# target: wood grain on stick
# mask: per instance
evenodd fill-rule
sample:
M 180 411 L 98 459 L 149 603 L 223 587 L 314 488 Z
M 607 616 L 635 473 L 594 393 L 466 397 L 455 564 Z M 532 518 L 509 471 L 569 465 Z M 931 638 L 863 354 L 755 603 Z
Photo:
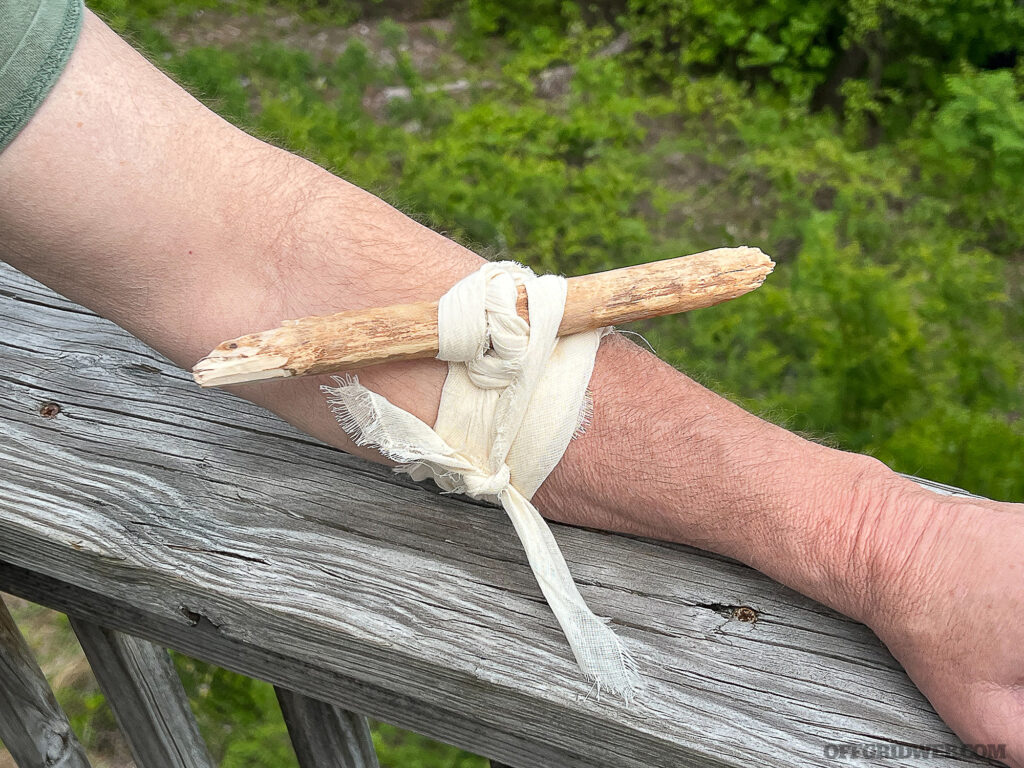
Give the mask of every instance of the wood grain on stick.
M 194 379 L 202 386 L 210 387 L 267 379 L 339 372 L 392 361 L 434 357 L 438 350 L 438 301 L 422 302 L 289 320 L 280 327 L 223 342 L 193 368 Z M 608 326 L 708 307 L 750 292 L 762 284 L 775 265 L 760 249 L 744 247 L 716 249 L 688 256 L 572 278 L 567 281 L 567 298 L 559 335 L 567 335 Z M 525 319 L 529 319 L 525 290 L 520 286 L 519 313 Z

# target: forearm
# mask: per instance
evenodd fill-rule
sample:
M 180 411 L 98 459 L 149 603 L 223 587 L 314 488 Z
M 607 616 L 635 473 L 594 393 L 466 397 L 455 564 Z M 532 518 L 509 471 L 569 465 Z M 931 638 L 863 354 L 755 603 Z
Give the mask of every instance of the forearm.
M 899 531 L 911 523 L 915 488 L 878 461 L 813 443 L 760 419 L 696 383 L 634 345 L 618 339 L 602 348 L 592 381 L 596 416 L 585 438 L 572 443 L 542 492 L 541 507 L 549 516 L 587 525 L 677 541 L 737 558 L 797 590 L 861 620 L 868 620 L 899 555 Z
M 323 170 L 238 132 L 195 102 L 90 16 L 70 66 L 39 114 L 0 159 L 0 184 L 11 191 L 0 204 L 3 259 L 120 324 L 186 368 L 221 340 L 276 325 L 282 319 L 440 296 L 453 282 L 479 265 L 478 257 Z M 896 523 L 898 511 L 865 500 L 884 498 L 901 483 L 877 462 L 812 444 L 740 410 L 619 337 L 603 344 L 592 382 L 596 412 L 590 429 L 574 443 L 537 496 L 539 509 L 554 519 L 684 542 L 737 557 L 805 593 L 863 619 L 869 572 L 877 566 L 877 530 Z M 326 442 L 352 450 L 318 393 L 319 380 L 255 384 L 238 390 Z M 432 424 L 445 368 L 434 360 L 368 368 L 361 381 Z

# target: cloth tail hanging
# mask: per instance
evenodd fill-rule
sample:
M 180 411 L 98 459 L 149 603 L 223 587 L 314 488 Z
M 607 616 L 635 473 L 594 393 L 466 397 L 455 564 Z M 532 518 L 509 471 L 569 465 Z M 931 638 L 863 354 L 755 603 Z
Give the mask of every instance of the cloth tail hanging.
M 434 428 L 359 384 L 355 377 L 335 377 L 336 387 L 323 387 L 339 424 L 357 445 L 372 447 L 399 465 L 395 469 L 419 480 L 431 478 L 444 490 L 499 503 L 511 519 L 536 579 L 564 633 L 581 670 L 599 691 L 605 688 L 630 702 L 642 684 L 635 661 L 606 622 L 592 613 L 580 595 L 552 533 L 530 499 L 560 459 L 573 436 L 577 435 L 589 412 L 588 385 L 600 339 L 609 329 L 557 337 L 565 302 L 565 279 L 557 276 L 536 277 L 530 270 L 512 262 L 488 263 L 455 285 L 441 300 L 439 307 L 439 358 L 450 363 Z M 526 285 L 530 316 L 529 324 L 517 315 L 517 285 Z

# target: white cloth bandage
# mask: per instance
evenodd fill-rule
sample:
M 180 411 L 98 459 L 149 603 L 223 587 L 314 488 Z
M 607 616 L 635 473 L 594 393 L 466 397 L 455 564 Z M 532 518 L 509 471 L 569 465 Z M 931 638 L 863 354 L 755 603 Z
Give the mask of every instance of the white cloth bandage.
M 611 629 L 588 609 L 571 576 L 553 535 L 530 499 L 560 459 L 589 411 L 588 385 L 600 339 L 609 329 L 558 337 L 566 295 L 566 279 L 552 275 L 538 277 L 527 268 L 512 262 L 487 263 L 454 286 L 439 302 L 439 358 L 450 363 L 434 428 L 360 385 L 354 377 L 336 378 L 337 387 L 324 387 L 340 425 L 357 445 L 374 447 L 415 480 L 433 479 L 442 489 L 500 503 L 513 523 L 540 587 L 563 630 L 581 670 L 600 690 L 607 689 L 630 701 L 641 683 L 634 660 Z M 517 285 L 526 287 L 530 319 L 528 324 L 516 312 Z

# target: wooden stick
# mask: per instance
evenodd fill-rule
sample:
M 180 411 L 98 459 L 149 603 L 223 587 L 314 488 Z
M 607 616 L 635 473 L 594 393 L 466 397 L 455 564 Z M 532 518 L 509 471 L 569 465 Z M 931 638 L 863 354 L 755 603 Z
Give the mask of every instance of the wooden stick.
M 281 327 L 225 341 L 195 365 L 192 375 L 201 386 L 212 387 L 267 379 L 339 372 L 392 361 L 434 357 L 438 351 L 438 301 L 428 301 L 288 320 Z M 745 247 L 717 249 L 683 257 L 572 278 L 567 281 L 567 297 L 559 335 L 567 335 L 612 325 L 708 307 L 747 293 L 761 285 L 775 264 L 757 248 Z M 528 320 L 525 289 L 520 286 L 518 313 Z

